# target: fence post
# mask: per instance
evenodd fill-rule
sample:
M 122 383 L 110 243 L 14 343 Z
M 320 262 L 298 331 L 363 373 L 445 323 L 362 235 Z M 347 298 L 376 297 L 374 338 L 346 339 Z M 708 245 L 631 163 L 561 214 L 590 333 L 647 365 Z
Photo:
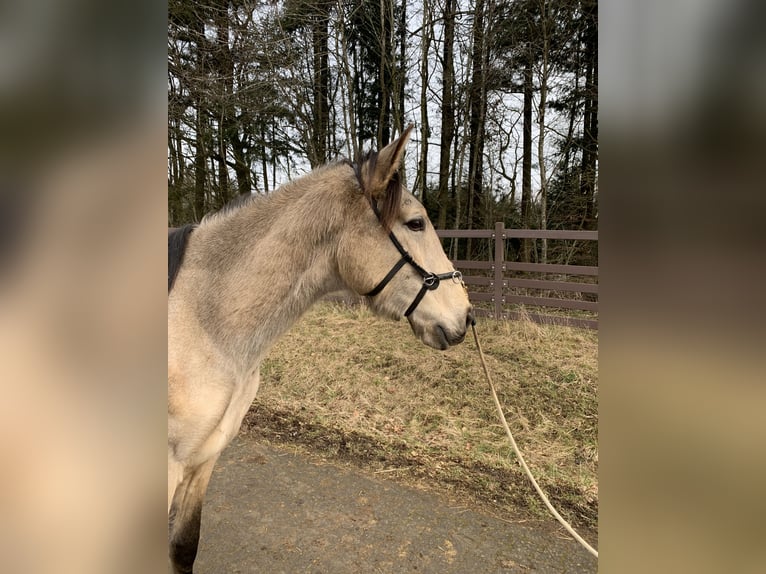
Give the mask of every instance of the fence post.
M 503 317 L 503 305 L 504 301 L 503 288 L 504 269 L 505 233 L 504 222 L 496 222 L 495 226 L 494 243 L 494 288 L 493 292 L 494 304 L 494 313 L 496 321 Z

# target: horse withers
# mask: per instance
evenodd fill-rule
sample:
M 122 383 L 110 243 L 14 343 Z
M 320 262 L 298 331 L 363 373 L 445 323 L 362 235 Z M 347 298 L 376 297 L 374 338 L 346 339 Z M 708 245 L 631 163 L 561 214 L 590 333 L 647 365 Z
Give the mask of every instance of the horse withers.
M 460 276 L 448 259 L 421 203 L 400 184 L 398 172 L 412 125 L 397 140 L 355 164 L 345 160 L 329 164 L 286 184 L 272 194 L 252 198 L 207 217 L 194 229 L 187 227 L 169 234 L 168 358 L 168 502 L 170 559 L 174 573 L 191 573 L 198 546 L 202 502 L 213 466 L 238 429 L 259 388 L 259 365 L 272 345 L 306 311 L 326 293 L 346 289 L 366 296 L 374 313 L 394 319 L 406 317 L 416 336 L 429 346 L 442 350 L 463 340 L 473 312 Z

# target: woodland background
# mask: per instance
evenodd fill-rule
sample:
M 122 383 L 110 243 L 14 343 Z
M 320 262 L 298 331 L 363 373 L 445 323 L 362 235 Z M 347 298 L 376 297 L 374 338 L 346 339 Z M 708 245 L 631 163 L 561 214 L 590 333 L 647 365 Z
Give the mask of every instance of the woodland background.
M 515 228 L 597 230 L 598 217 L 598 20 L 596 0 L 273 0 L 170 0 L 168 27 L 168 223 L 172 226 L 195 221 L 241 194 L 268 193 L 287 180 L 337 157 L 356 158 L 362 150 L 379 149 L 411 122 L 416 125 L 406 161 L 407 186 L 422 200 L 437 228 L 486 229 L 498 221 Z M 530 240 L 511 246 L 510 258 L 525 261 L 597 264 L 596 241 L 573 249 Z

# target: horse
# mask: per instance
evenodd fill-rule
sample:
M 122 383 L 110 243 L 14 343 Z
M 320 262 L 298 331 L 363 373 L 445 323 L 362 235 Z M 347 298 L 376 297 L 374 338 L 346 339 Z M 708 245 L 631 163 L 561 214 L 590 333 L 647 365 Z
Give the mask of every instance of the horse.
M 346 159 L 330 163 L 287 183 L 269 195 L 255 196 L 204 218 L 197 227 L 187 226 L 169 233 L 168 322 L 168 491 L 169 557 L 173 573 L 191 573 L 198 548 L 202 504 L 211 473 L 220 454 L 235 435 L 259 388 L 259 365 L 273 344 L 316 302 L 328 293 L 345 289 L 364 296 L 375 314 L 397 320 L 405 316 L 416 336 L 427 345 L 442 351 L 463 341 L 474 315 L 460 273 L 452 268 L 423 206 L 400 182 L 399 169 L 413 125 L 378 153 L 372 152 L 355 164 Z

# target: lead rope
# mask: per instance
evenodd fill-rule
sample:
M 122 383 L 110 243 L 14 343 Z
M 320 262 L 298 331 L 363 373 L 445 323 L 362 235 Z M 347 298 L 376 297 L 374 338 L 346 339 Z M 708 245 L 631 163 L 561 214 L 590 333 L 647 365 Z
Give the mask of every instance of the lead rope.
M 513 449 L 524 471 L 546 506 L 563 527 L 585 548 L 594 556 L 598 559 L 598 552 L 583 539 L 558 512 L 552 505 L 536 481 L 525 461 L 517 445 L 506 420 L 488 369 L 485 360 L 484 355 L 477 334 L 475 326 L 475 320 L 471 325 L 474 338 L 478 349 L 481 362 L 495 405 L 503 426 L 510 441 Z

